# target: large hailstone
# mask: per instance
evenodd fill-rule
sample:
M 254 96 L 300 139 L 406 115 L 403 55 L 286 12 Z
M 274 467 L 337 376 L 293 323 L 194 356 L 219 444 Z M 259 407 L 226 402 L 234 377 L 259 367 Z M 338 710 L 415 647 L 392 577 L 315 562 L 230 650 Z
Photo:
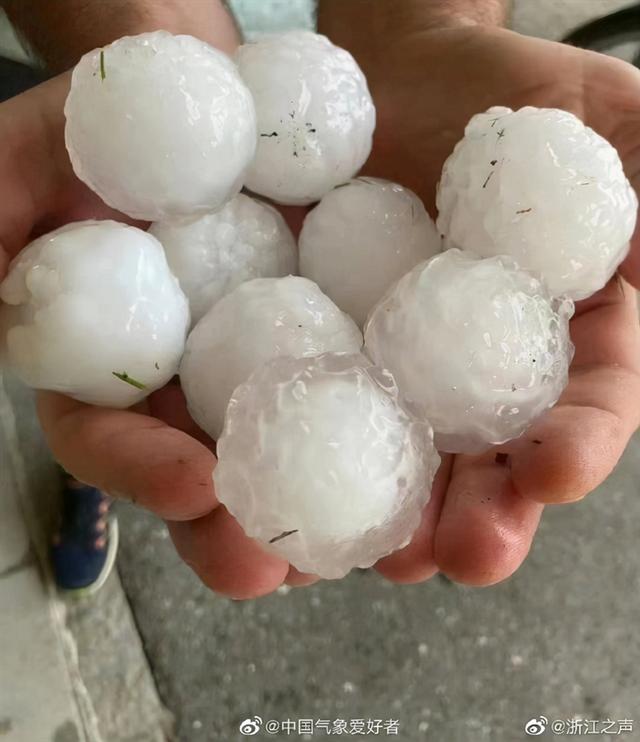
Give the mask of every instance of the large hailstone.
M 197 322 L 217 301 L 244 281 L 260 277 L 280 277 L 297 273 L 297 253 L 295 239 L 283 218 L 274 207 L 240 193 L 219 210 L 185 220 L 153 223 L 149 231 L 163 244 L 169 265 L 190 302 L 192 322 Z
M 191 215 L 217 208 L 241 189 L 245 170 L 255 155 L 256 139 L 255 111 L 251 95 L 239 76 L 234 64 L 226 55 L 202 41 L 186 35 L 175 36 L 163 30 L 121 39 L 85 55 L 74 69 L 70 92 L 65 105 L 67 147 L 75 173 L 109 205 L 135 218 L 149 221 Z
M 37 239 L 25 248 L 11 264 L 8 275 L 0 285 L 0 327 L 7 360 L 23 381 L 31 387 L 56 391 L 87 403 L 120 408 L 128 407 L 167 383 L 176 372 L 184 349 L 189 320 L 188 303 L 166 261 L 162 247 L 154 237 L 136 228 L 110 221 L 86 221 L 69 225 Z
M 294 31 L 283 34 L 266 36 L 239 49 L 236 58 L 240 73 L 254 96 L 257 114 L 259 139 L 256 157 L 245 178 L 245 185 L 253 191 L 281 203 L 302 205 L 318 200 L 334 187 L 347 181 L 359 171 L 370 153 L 375 122 L 375 110 L 364 75 L 351 55 L 346 51 L 333 45 L 326 37 L 306 31 Z
M 345 314 L 312 282 L 304 278 L 291 277 L 255 279 L 244 283 L 222 299 L 201 319 L 189 336 L 179 374 L 191 416 L 212 438 L 217 439 L 222 431 L 226 407 L 234 389 L 246 380 L 257 367 L 275 357 L 288 355 L 296 357 L 315 356 L 329 351 L 355 353 L 361 349 L 363 342 L 362 334 L 353 321 Z
M 300 273 L 318 283 L 321 289 L 359 324 L 363 325 L 370 310 L 392 284 L 417 264 L 441 251 L 441 241 L 434 224 L 420 200 L 412 191 L 389 181 L 371 178 L 359 178 L 328 193 L 306 217 L 300 237 Z
M 416 267 L 399 281 L 372 312 L 365 329 L 365 348 L 375 363 L 392 371 L 401 393 L 433 424 L 437 448 L 449 452 L 474 453 L 519 436 L 537 416 L 555 403 L 566 385 L 573 347 L 569 338 L 568 321 L 573 312 L 573 303 L 567 299 L 551 299 L 544 285 L 534 276 L 519 269 L 509 257 L 480 259 L 470 253 L 451 249 Z
M 470 119 L 464 136 L 444 165 L 437 197 L 439 216 L 437 224 L 448 245 L 471 250 L 482 256 L 505 254 L 513 256 L 521 267 L 541 273 L 553 295 L 566 294 L 575 300 L 585 298 L 604 286 L 626 255 L 636 220 L 637 198 L 625 175 L 617 152 L 608 142 L 570 113 L 561 110 L 526 107 L 516 111 L 502 107 L 495 107 Z
M 258 539 L 266 549 L 290 561 L 298 570 L 328 578 L 341 578 L 353 567 L 368 567 L 387 554 L 406 545 L 419 524 L 439 462 L 430 425 L 418 421 L 399 401 L 392 375 L 373 366 L 363 355 L 326 354 L 312 359 L 279 358 L 259 368 L 248 381 L 236 389 L 230 402 L 225 427 L 217 449 L 219 460 L 214 476 L 217 495 L 250 537 Z

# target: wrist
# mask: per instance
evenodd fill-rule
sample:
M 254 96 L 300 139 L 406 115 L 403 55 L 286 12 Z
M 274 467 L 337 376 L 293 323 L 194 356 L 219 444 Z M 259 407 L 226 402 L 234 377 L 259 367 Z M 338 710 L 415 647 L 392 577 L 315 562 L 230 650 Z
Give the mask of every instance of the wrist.
M 240 42 L 236 27 L 222 0 L 208 0 L 196 3 L 185 3 L 180 0 L 109 0 L 105 2 L 94 0 L 66 0 L 62 3 L 51 3 L 47 0 L 3 0 L 2 4 L 11 20 L 50 70 L 57 72 L 73 66 L 84 53 L 107 44 L 123 36 L 163 29 L 178 34 L 188 34 L 196 36 L 230 54 Z

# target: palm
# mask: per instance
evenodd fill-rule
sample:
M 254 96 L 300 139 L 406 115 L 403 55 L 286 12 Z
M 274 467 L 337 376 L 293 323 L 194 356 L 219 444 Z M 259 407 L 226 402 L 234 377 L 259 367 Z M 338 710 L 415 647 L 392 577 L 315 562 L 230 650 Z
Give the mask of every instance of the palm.
M 462 135 L 466 123 L 472 115 L 496 104 L 516 108 L 526 105 L 560 107 L 573 112 L 618 147 L 631 179 L 640 177 L 640 73 L 629 65 L 618 60 L 556 43 L 525 37 L 502 29 L 468 28 L 423 32 L 406 41 L 370 81 L 379 112 L 379 124 L 369 170 L 396 176 L 418 192 L 431 204 L 443 162 Z
M 637 405 L 628 405 L 640 393 L 640 345 L 634 292 L 621 280 L 615 280 L 593 298 L 579 304 L 571 329 L 576 351 L 570 383 L 558 405 L 520 439 L 498 450 L 510 454 L 506 462 L 496 463 L 495 450 L 482 457 L 459 456 L 447 464 L 451 471 L 442 472 L 419 536 L 404 552 L 385 559 L 379 568 L 388 575 L 407 582 L 424 578 L 440 568 L 455 578 L 473 584 L 487 584 L 504 578 L 517 568 L 528 551 L 544 503 L 577 500 L 598 485 L 613 468 L 639 421 Z M 372 83 L 380 115 L 374 154 L 368 166 L 369 172 L 395 179 L 416 189 L 432 209 L 441 167 L 472 115 L 494 105 L 559 107 L 575 113 L 618 148 L 630 180 L 640 187 L 640 73 L 622 62 L 554 43 L 526 38 L 501 29 L 471 29 L 419 33 L 401 49 L 399 58 Z M 640 278 L 639 244 L 625 265 L 626 274 L 636 283 Z

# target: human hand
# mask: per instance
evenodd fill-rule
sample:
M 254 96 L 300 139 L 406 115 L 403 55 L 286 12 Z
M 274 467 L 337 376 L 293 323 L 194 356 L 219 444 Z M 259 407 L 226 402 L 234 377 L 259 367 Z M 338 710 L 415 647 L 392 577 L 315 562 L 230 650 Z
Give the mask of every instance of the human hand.
M 579 500 L 601 483 L 613 469 L 640 420 L 640 340 L 635 293 L 626 281 L 616 276 L 602 291 L 578 305 L 570 329 L 576 348 L 569 385 L 556 407 L 543 416 L 519 439 L 478 457 L 460 456 L 445 458 L 421 528 L 409 547 L 379 562 L 378 570 L 400 583 L 424 580 L 440 570 L 456 581 L 474 585 L 490 585 L 511 575 L 527 556 L 544 504 Z M 373 153 L 365 169 L 369 174 L 392 179 L 417 191 L 434 215 L 435 188 L 445 159 L 461 137 L 468 118 L 494 105 L 558 107 L 575 113 L 617 148 L 636 191 L 640 185 L 640 72 L 629 65 L 605 56 L 484 26 L 413 29 L 391 43 L 354 43 L 347 24 L 328 29 L 335 41 L 351 50 L 365 70 L 377 106 L 378 122 Z M 621 273 L 636 286 L 640 285 L 640 240 L 636 238 Z
M 47 439 L 55 458 L 76 478 L 112 494 L 135 502 L 169 521 L 178 538 L 186 532 L 188 541 L 182 550 L 185 557 L 213 588 L 236 597 L 249 597 L 273 590 L 286 579 L 290 565 L 265 553 L 245 535 L 225 509 L 217 506 L 211 474 L 215 465 L 214 445 L 190 419 L 179 384 L 170 384 L 130 410 L 115 410 L 87 405 L 54 393 L 38 392 L 38 411 Z M 9 262 L 32 238 L 75 220 L 112 218 L 132 223 L 130 219 L 104 205 L 101 200 L 74 176 L 65 147 L 63 106 L 70 83 L 67 73 L 0 105 L 0 136 L 4 144 L 0 154 L 0 280 Z M 300 218 L 299 210 L 291 210 L 291 219 Z M 198 549 L 191 551 L 192 536 Z

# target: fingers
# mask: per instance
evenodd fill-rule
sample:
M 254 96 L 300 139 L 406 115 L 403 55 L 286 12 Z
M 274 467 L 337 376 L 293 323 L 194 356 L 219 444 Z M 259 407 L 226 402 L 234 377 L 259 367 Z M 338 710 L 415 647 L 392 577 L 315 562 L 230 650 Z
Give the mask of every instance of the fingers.
M 640 125 L 640 117 L 627 114 L 613 131 L 611 141 L 617 148 L 622 159 L 625 172 L 638 196 L 640 197 L 640 150 L 638 133 Z M 631 241 L 629 253 L 618 270 L 626 281 L 636 288 L 640 288 L 640 221 L 638 221 Z M 603 115 L 603 119 L 611 119 L 610 112 L 606 111 Z M 634 69 L 635 74 L 638 75 L 638 71 Z
M 636 232 L 631 242 L 631 248 L 628 255 L 618 270 L 624 279 L 637 289 L 640 289 L 640 224 L 636 228 Z M 638 185 L 636 185 L 636 190 L 638 193 Z
M 570 381 L 557 406 L 545 414 L 520 438 L 503 447 L 509 454 L 514 487 L 520 495 L 545 503 L 558 503 L 578 500 L 593 490 L 611 473 L 640 421 L 640 338 L 635 293 L 625 282 L 613 280 L 602 292 L 583 303 L 571 325 L 572 337 L 576 346 L 576 355 L 570 373 Z
M 7 252 L 0 242 L 0 281 L 3 279 L 7 272 L 10 260 Z
M 215 452 L 215 443 L 195 422 L 189 414 L 184 394 L 179 384 L 171 382 L 163 388 L 151 394 L 146 400 L 148 407 L 149 414 L 153 417 L 161 420 L 171 427 L 180 430 L 199 441 Z
M 316 575 L 299 572 L 294 566 L 290 566 L 285 582 L 288 585 L 292 587 L 304 587 L 318 582 L 321 579 Z
M 246 599 L 255 598 L 272 592 L 283 583 L 289 572 L 289 563 L 263 550 L 256 541 L 248 537 L 223 505 L 207 516 L 188 522 L 168 524 L 175 545 L 180 555 L 208 587 L 215 591 L 236 599 Z
M 38 396 L 38 411 L 43 428 L 54 456 L 77 479 L 97 487 L 115 496 L 127 498 L 167 519 L 178 520 L 195 518 L 210 512 L 217 506 L 212 479 L 215 457 L 206 447 L 183 432 L 170 427 L 160 420 L 135 412 L 89 406 L 54 393 L 40 392 Z
M 449 480 L 453 461 L 453 456 L 444 456 L 433 484 L 431 498 L 424 511 L 421 523 L 408 546 L 382 559 L 376 564 L 375 569 L 388 579 L 401 583 L 410 584 L 421 582 L 433 576 L 438 570 L 434 554 L 434 542 L 436 527 L 439 519 L 443 501 Z
M 600 407 L 626 402 L 632 408 L 637 403 L 624 393 L 639 395 L 640 391 L 637 380 L 605 371 L 588 373 L 580 380 L 574 378 L 563 403 L 549 412 L 522 437 L 505 448 L 510 454 L 513 482 L 517 491 L 522 495 L 544 503 L 559 503 L 579 500 L 600 485 L 612 471 L 626 447 L 633 428 L 623 420 L 623 413 L 616 413 Z M 584 403 L 589 397 L 598 397 L 595 407 Z M 581 398 L 575 406 L 569 401 L 572 396 Z
M 448 489 L 435 535 L 434 554 L 437 567 L 453 580 L 470 585 L 481 586 L 494 584 L 509 577 L 522 563 L 529 551 L 543 509 L 542 505 L 517 493 L 513 486 L 508 466 L 494 451 L 481 457 L 458 456 L 455 460 Z

